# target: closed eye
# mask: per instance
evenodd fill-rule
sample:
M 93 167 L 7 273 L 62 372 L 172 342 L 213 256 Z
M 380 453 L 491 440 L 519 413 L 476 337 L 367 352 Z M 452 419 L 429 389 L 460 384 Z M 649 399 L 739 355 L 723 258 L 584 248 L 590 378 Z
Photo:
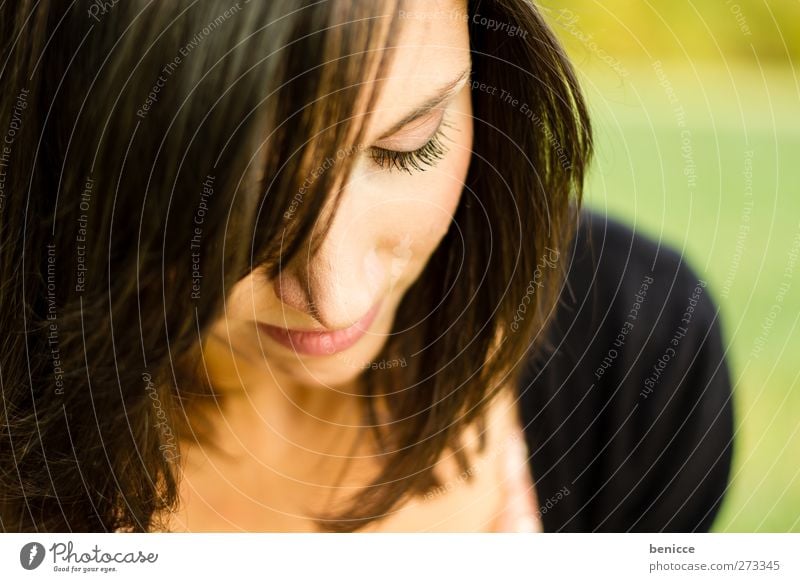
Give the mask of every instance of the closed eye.
M 434 166 L 447 155 L 448 149 L 443 142 L 446 137 L 443 130 L 444 127 L 451 128 L 453 127 L 443 121 L 431 139 L 420 148 L 408 151 L 401 151 L 382 148 L 374 146 L 370 148 L 370 153 L 373 160 L 380 168 L 390 170 L 397 170 L 409 173 L 424 171 Z

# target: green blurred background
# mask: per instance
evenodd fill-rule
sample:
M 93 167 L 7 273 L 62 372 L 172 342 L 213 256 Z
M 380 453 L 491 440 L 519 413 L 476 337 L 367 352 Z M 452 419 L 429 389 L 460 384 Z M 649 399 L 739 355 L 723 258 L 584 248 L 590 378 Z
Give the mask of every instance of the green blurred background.
M 592 0 L 541 1 L 541 5 L 577 67 L 590 104 L 597 136 L 597 154 L 586 192 L 588 204 L 682 250 L 719 303 L 734 385 L 736 442 L 730 489 L 713 530 L 721 532 L 800 532 L 800 230 L 800 0 L 705 0 L 668 2 Z

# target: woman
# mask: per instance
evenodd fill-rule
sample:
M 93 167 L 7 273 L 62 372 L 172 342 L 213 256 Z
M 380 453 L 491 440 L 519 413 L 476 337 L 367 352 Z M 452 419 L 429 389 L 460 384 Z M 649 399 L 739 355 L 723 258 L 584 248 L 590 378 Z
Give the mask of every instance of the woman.
M 618 508 L 595 501 L 608 480 L 602 470 L 578 483 L 573 462 L 555 493 L 552 481 L 570 452 L 552 446 L 571 411 L 553 411 L 552 402 L 567 401 L 560 387 L 534 411 L 521 387 L 545 381 L 563 386 L 541 359 L 570 349 L 553 343 L 564 276 L 593 270 L 591 261 L 577 272 L 582 239 L 574 236 L 583 178 L 592 148 L 588 116 L 571 67 L 537 9 L 524 0 L 488 2 L 286 2 L 95 2 L 63 11 L 24 1 L 4 10 L 4 88 L 1 119 L 9 121 L 0 239 L 3 402 L 0 493 L 2 525 L 8 531 L 499 531 L 698 528 L 707 522 L 636 521 L 623 503 L 625 519 L 607 520 Z M 713 516 L 724 488 L 729 450 L 724 438 L 709 445 L 720 452 L 717 474 L 686 515 Z M 653 467 L 641 463 L 624 484 L 641 482 Z M 692 459 L 692 473 L 708 471 L 706 455 Z M 687 492 L 688 481 L 666 492 L 667 500 Z M 690 389 L 681 406 L 696 405 L 698 392 Z M 599 419 L 606 402 L 581 417 Z M 656 467 L 659 480 L 676 465 Z M 722 376 L 713 394 L 726 394 Z M 539 435 L 546 418 L 553 433 Z M 573 494 L 586 482 L 591 494 Z

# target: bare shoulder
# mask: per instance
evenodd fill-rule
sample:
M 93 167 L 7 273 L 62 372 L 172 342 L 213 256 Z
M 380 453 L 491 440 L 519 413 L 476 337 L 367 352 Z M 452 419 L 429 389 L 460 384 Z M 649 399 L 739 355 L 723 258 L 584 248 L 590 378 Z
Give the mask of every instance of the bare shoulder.
M 524 439 L 519 425 L 515 393 L 509 387 L 497 395 L 487 407 L 485 428 L 485 447 L 479 448 L 479 427 L 475 425 L 467 427 L 462 436 L 461 444 L 470 462 L 465 469 L 458 467 L 453 451 L 446 449 L 434 470 L 441 484 L 423 496 L 410 501 L 390 517 L 382 521 L 375 529 L 383 531 L 519 531 L 522 516 L 530 523 L 530 514 L 535 505 L 535 493 L 525 470 Z M 536 530 L 540 528 L 525 525 L 524 531 Z

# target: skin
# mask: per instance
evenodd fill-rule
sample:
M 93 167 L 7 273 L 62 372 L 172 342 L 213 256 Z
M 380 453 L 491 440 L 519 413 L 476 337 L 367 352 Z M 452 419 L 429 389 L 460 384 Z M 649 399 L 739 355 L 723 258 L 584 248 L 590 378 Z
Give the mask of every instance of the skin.
M 313 512 L 334 507 L 363 484 L 378 469 L 372 443 L 361 429 L 354 382 L 364 364 L 374 360 L 390 332 L 398 305 L 447 231 L 462 193 L 472 148 L 471 98 L 467 75 L 470 65 L 467 21 L 446 16 L 465 13 L 463 2 L 413 2 L 403 23 L 389 74 L 367 126 L 366 138 L 332 224 L 318 252 L 301 256 L 271 282 L 257 271 L 238 283 L 227 299 L 225 316 L 215 324 L 203 346 L 204 369 L 217 390 L 226 394 L 225 407 L 214 415 L 218 452 L 187 445 L 179 511 L 165 519 L 172 531 L 314 531 Z M 536 502 L 514 401 L 509 392 L 492 404 L 488 419 L 488 443 L 485 454 L 472 456 L 474 479 L 468 483 L 459 476 L 449 452 L 435 469 L 452 490 L 408 503 L 364 531 L 514 531 L 536 529 Z M 320 356 L 301 355 L 260 332 L 256 322 L 302 330 L 330 330 L 350 327 L 378 303 L 380 308 L 366 335 L 342 353 Z M 379 167 L 370 154 L 370 147 L 408 151 L 423 146 L 444 122 L 446 155 L 432 167 L 410 173 Z M 387 135 L 410 111 L 448 88 L 444 102 L 419 118 Z M 473 450 L 477 434 L 473 428 L 464 432 L 466 449 Z

